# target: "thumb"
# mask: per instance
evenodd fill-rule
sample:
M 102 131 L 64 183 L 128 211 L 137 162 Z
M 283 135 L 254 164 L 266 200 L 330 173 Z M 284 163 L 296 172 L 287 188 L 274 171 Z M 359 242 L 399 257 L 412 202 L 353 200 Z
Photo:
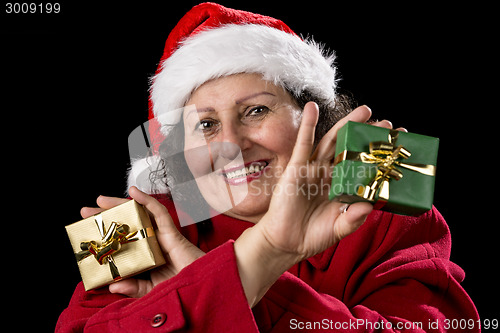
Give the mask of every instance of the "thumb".
M 117 294 L 122 294 L 134 298 L 139 298 L 147 294 L 153 287 L 153 283 L 149 280 L 145 280 L 130 278 L 124 280 L 113 283 L 109 285 L 109 289 L 110 293 Z
M 302 114 L 302 118 L 301 123 L 299 128 L 295 145 L 293 149 L 289 164 L 299 164 L 306 163 L 309 159 L 311 155 L 313 147 L 314 141 L 315 130 L 319 115 L 319 109 L 317 104 L 313 102 L 308 102 L 305 106 Z

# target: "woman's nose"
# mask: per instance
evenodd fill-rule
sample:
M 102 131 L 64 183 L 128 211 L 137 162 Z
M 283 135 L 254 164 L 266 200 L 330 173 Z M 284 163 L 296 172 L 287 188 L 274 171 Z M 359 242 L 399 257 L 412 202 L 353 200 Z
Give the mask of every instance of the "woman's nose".
M 217 141 L 221 142 L 219 149 L 222 156 L 228 159 L 234 159 L 238 154 L 247 149 L 251 146 L 251 141 L 248 134 L 248 129 L 244 125 L 238 124 L 235 122 L 231 122 L 229 123 L 223 124 L 221 132 Z
M 218 155 L 222 157 L 227 160 L 232 160 L 236 159 L 240 154 L 241 156 L 241 150 L 239 145 L 232 142 L 226 141 L 222 141 L 224 142 L 217 142 L 211 143 L 216 145 L 216 147 L 213 147 L 218 151 Z
M 211 156 L 215 169 L 221 168 L 228 164 L 243 164 L 242 153 L 245 150 L 251 148 L 251 141 L 245 128 L 236 124 L 226 124 L 222 129 L 218 136 L 216 142 L 215 140 L 210 143 Z

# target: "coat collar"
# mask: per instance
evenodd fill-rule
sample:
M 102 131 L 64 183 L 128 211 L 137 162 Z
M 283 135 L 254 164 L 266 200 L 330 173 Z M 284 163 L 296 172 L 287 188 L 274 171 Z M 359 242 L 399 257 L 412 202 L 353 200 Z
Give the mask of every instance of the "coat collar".
M 222 213 L 211 218 L 212 224 L 211 230 L 210 230 L 203 236 L 200 235 L 200 248 L 205 247 L 210 250 L 222 244 L 230 239 L 236 240 L 245 230 L 255 225 L 254 223 L 230 217 Z M 335 245 L 314 256 L 307 259 L 310 264 L 317 269 L 322 270 L 327 269 L 337 246 Z
M 209 221 L 189 225 L 181 228 L 179 224 L 178 214 L 183 214 L 185 213 L 176 211 L 172 201 L 167 196 L 157 195 L 154 197 L 159 200 L 168 210 L 173 220 L 177 227 L 186 238 L 194 244 L 198 246 L 202 251 L 207 252 L 221 245 L 229 240 L 235 240 L 247 229 L 255 225 L 254 223 L 230 217 L 212 210 L 210 215 L 213 216 Z M 337 243 L 335 245 L 320 253 L 305 260 L 318 270 L 326 270 L 329 265 L 337 247 Z

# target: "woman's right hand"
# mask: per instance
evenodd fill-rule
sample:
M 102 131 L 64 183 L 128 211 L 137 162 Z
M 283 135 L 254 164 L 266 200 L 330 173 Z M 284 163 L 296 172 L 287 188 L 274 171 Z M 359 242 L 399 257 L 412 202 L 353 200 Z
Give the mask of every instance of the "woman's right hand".
M 150 216 L 156 223 L 157 227 L 156 234 L 158 241 L 167 262 L 166 264 L 151 271 L 149 280 L 130 278 L 119 281 L 108 286 L 111 293 L 118 293 L 126 295 L 130 297 L 142 297 L 158 284 L 171 278 L 178 274 L 181 270 L 205 254 L 205 253 L 190 242 L 178 231 L 172 219 L 165 206 L 152 197 L 134 187 L 129 188 L 129 195 L 139 203 L 143 205 Z M 100 196 L 97 200 L 98 208 L 83 207 L 81 211 L 82 218 L 86 218 L 123 203 L 128 202 L 128 199 L 112 197 Z

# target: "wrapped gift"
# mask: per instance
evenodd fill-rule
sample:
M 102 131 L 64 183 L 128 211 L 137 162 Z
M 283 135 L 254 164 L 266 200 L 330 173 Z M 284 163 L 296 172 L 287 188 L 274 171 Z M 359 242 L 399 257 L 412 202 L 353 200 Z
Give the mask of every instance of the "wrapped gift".
M 94 289 L 137 274 L 166 263 L 158 243 L 148 214 L 143 207 L 134 200 L 130 201 L 65 227 L 76 257 L 81 276 L 86 290 Z
M 403 215 L 418 215 L 432 208 L 435 179 L 435 172 L 439 139 L 412 133 L 407 133 L 355 122 L 349 122 L 340 129 L 337 136 L 335 159 L 329 198 L 347 203 L 366 201 L 373 203 L 375 208 Z

